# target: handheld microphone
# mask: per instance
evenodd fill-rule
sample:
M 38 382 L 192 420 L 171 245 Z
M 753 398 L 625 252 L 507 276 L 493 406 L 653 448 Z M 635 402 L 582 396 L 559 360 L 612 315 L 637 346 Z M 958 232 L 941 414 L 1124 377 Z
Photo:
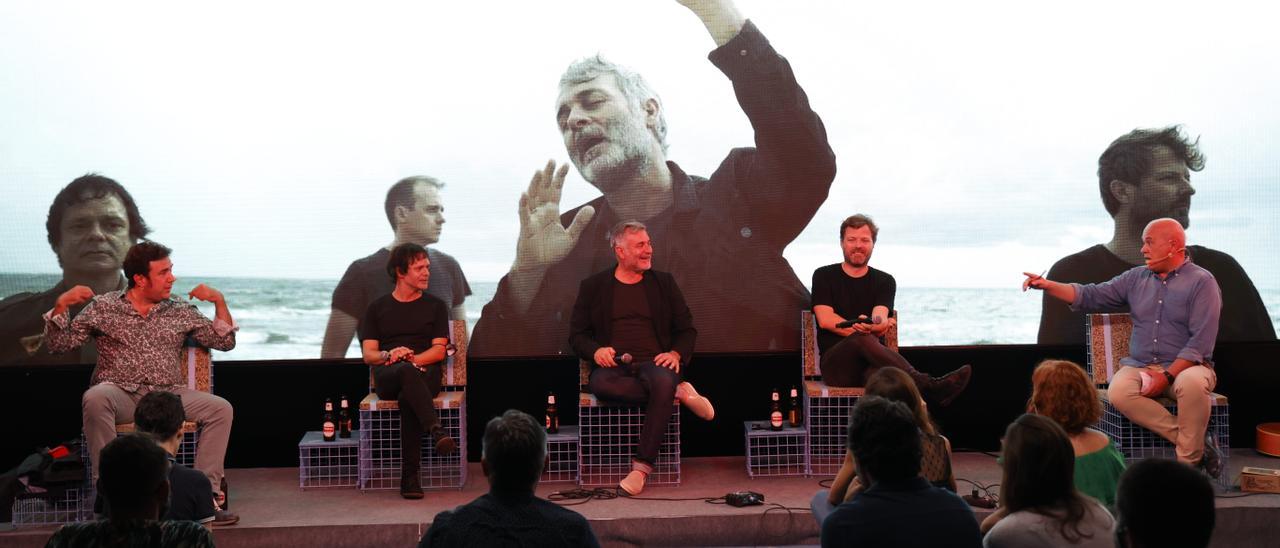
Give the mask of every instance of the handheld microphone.
M 630 365 L 633 360 L 633 356 L 628 353 L 624 353 L 618 357 L 617 362 L 624 365 Z
M 835 325 L 836 328 L 849 328 L 856 324 L 880 324 L 882 320 L 880 317 L 870 318 L 860 317 L 855 319 L 847 320 L 840 322 Z

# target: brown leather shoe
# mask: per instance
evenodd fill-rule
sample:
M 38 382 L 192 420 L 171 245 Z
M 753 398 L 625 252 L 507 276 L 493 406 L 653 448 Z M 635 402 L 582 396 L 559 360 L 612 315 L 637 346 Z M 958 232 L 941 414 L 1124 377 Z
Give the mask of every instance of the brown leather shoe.
M 442 428 L 438 426 L 432 430 L 431 434 L 434 441 L 434 447 L 437 454 L 443 456 L 448 456 L 453 454 L 457 448 L 456 443 Z
M 928 396 L 940 406 L 947 406 L 964 391 L 970 380 L 972 373 L 972 367 L 967 364 L 943 376 L 932 379 L 930 386 L 926 387 Z

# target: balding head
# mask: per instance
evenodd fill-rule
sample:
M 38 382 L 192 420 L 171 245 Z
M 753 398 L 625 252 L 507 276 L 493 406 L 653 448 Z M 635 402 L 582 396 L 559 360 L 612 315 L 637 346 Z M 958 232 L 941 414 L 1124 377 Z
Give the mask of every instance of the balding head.
M 1170 218 L 1159 218 L 1148 223 L 1143 232 L 1144 238 L 1148 235 L 1157 239 L 1170 240 L 1174 242 L 1176 248 L 1180 248 L 1185 246 L 1186 238 L 1185 232 L 1181 225 L 1177 220 Z
M 1186 236 L 1181 224 L 1177 220 L 1170 218 L 1159 218 L 1148 223 L 1143 232 L 1143 245 L 1141 249 L 1147 268 L 1159 274 L 1163 274 L 1173 270 L 1182 265 L 1186 258 L 1185 246 L 1186 242 Z

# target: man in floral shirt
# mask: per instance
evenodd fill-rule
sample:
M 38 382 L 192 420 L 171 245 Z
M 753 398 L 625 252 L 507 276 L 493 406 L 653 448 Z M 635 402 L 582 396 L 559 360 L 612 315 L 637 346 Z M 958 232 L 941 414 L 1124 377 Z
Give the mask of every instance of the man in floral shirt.
M 195 465 L 210 480 L 215 499 L 223 501 L 220 485 L 224 475 L 223 464 L 233 416 L 232 406 L 223 398 L 186 387 L 178 358 L 188 336 L 205 347 L 226 351 L 234 348 L 236 327 L 221 292 L 201 283 L 189 292 L 189 297 L 215 304 L 215 320 L 207 319 L 193 304 L 170 297 L 175 278 L 169 248 L 149 240 L 132 246 L 122 264 L 129 288 L 97 295 L 87 286 L 74 286 L 59 296 L 53 308 L 45 316 L 45 340 L 52 353 L 72 351 L 93 337 L 100 353 L 91 378 L 91 385 L 82 398 L 83 426 L 92 462 L 95 481 L 98 475 L 98 453 L 116 436 L 115 425 L 132 421 L 136 402 L 149 392 L 159 390 L 173 392 L 182 399 L 186 416 L 202 425 Z M 69 318 L 68 309 L 84 302 L 90 302 L 73 320 Z

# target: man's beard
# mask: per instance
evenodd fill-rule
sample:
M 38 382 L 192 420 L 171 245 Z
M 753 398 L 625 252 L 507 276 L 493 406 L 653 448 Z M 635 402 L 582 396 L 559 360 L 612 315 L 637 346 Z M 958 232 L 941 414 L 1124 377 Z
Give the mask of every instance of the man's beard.
M 640 175 L 651 166 L 651 160 L 648 154 L 653 138 L 649 131 L 637 122 L 636 117 L 624 116 L 613 119 L 603 130 L 597 130 L 593 133 L 587 133 L 587 138 L 602 136 L 606 139 L 597 145 L 605 149 L 589 161 L 583 162 L 583 156 L 587 150 L 577 150 L 570 157 L 585 180 L 604 192 L 611 190 L 615 181 Z M 580 136 L 575 138 L 575 142 L 584 139 Z

